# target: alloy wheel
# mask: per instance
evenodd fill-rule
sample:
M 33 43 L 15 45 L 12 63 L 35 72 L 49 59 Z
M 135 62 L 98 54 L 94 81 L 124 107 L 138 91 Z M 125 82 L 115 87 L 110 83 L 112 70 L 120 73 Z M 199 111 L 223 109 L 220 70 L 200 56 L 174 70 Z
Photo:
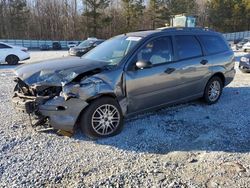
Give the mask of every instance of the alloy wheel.
M 208 96 L 211 101 L 215 101 L 219 98 L 221 90 L 221 86 L 219 82 L 220 81 L 214 80 L 211 84 L 208 91 Z
M 96 133 L 97 133 L 104 136 L 112 134 L 117 128 L 119 126 L 120 120 L 120 115 L 119 111 L 115 106 L 108 104 L 104 104 L 96 109 L 93 114 L 92 117 L 91 121 L 92 123 L 92 127 Z

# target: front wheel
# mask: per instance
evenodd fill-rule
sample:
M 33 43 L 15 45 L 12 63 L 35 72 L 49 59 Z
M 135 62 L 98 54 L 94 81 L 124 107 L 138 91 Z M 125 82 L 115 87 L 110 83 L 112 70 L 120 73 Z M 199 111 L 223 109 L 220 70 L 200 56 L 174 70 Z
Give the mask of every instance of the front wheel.
M 219 76 L 215 76 L 211 78 L 207 84 L 205 89 L 204 96 L 205 97 L 203 97 L 206 103 L 210 105 L 213 104 L 217 103 L 221 96 L 223 88 L 223 84 L 221 78 L 217 77 Z
M 123 117 L 120 106 L 119 105 L 117 101 L 112 98 L 108 97 L 103 97 L 98 99 L 97 99 L 90 103 L 90 104 L 83 112 L 81 116 L 80 122 L 80 126 L 83 132 L 87 136 L 91 138 L 101 138 L 113 136 L 121 132 L 123 125 Z

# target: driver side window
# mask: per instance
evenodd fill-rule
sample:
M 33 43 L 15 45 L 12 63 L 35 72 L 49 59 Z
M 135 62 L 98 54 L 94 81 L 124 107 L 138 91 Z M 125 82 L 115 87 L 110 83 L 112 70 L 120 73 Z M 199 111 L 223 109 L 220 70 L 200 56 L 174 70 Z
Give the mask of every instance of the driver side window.
M 170 37 L 162 37 L 151 41 L 144 46 L 137 54 L 137 61 L 150 62 L 154 65 L 165 63 L 167 63 L 173 61 L 173 51 L 171 39 Z

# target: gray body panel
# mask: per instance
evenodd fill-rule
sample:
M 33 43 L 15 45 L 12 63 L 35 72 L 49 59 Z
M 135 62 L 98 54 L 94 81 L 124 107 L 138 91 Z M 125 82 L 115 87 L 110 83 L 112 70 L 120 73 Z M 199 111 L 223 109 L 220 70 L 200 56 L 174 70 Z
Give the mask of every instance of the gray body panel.
M 21 67 L 16 70 L 17 74 L 22 80 L 27 80 L 32 74 L 43 71 L 38 69 L 39 66 L 52 71 L 65 69 L 70 70 L 76 73 L 74 77 L 62 86 L 62 91 L 59 96 L 52 98 L 45 103 L 40 105 L 40 113 L 44 116 L 49 117 L 52 126 L 57 129 L 72 130 L 80 114 L 89 104 L 92 100 L 101 96 L 106 95 L 114 97 L 119 103 L 124 116 L 133 115 L 145 111 L 154 109 L 168 105 L 184 102 L 202 97 L 207 83 L 212 76 L 216 74 L 222 75 L 225 86 L 233 80 L 235 74 L 234 65 L 234 57 L 233 52 L 229 49 L 224 52 L 206 56 L 206 52 L 203 48 L 203 56 L 182 60 L 178 60 L 175 49 L 175 56 L 172 62 L 164 63 L 148 68 L 140 70 L 132 70 L 130 65 L 134 56 L 142 46 L 150 40 L 158 37 L 167 36 L 174 37 L 174 35 L 202 35 L 207 34 L 219 36 L 219 34 L 212 32 L 198 31 L 195 33 L 185 31 L 181 32 L 171 31 L 167 32 L 151 31 L 145 32 L 131 33 L 127 36 L 140 36 L 145 38 L 126 56 L 116 68 L 106 69 L 92 75 L 83 76 L 85 72 L 98 68 L 102 69 L 107 64 L 98 62 L 92 62 L 85 59 L 76 58 L 74 59 L 65 59 L 62 61 L 54 61 L 41 64 L 34 64 L 29 67 Z M 74 79 L 81 74 L 83 78 L 75 84 Z M 57 110 L 61 106 L 65 107 L 65 110 Z M 165 71 L 169 69 L 174 69 L 171 72 Z M 206 64 L 200 63 L 206 59 Z M 36 83 L 31 84 L 36 86 Z
M 129 112 L 134 113 L 132 112 L 143 110 L 147 108 L 152 108 L 152 107 L 170 103 L 174 101 L 182 100 L 188 97 L 203 93 L 203 88 L 206 83 L 205 81 L 211 74 L 210 70 L 208 69 L 208 65 L 203 66 L 199 63 L 203 58 L 196 58 L 194 59 L 181 61 L 179 62 L 170 63 L 147 69 L 135 71 L 128 71 L 126 74 L 126 88 L 129 101 Z M 170 74 L 163 72 L 169 68 L 176 69 Z

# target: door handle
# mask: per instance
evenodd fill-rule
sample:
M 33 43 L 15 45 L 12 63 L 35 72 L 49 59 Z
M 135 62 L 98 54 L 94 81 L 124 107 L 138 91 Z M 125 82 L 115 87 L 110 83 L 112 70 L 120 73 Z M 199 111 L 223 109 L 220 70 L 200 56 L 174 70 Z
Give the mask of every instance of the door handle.
M 206 60 L 202 60 L 200 63 L 200 64 L 205 65 L 209 62 Z
M 164 71 L 166 74 L 170 74 L 176 70 L 175 68 L 168 68 Z

